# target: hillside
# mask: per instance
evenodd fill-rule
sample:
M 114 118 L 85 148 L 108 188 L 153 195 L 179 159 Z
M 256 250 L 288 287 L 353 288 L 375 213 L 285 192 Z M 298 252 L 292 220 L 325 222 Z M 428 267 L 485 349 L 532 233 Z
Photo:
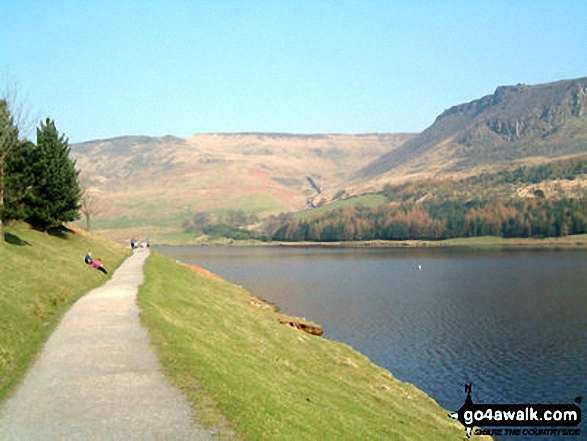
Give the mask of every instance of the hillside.
M 71 145 L 72 155 L 95 199 L 95 226 L 99 232 L 116 239 L 125 239 L 133 235 L 173 234 L 181 230 L 181 223 L 194 212 L 205 211 L 218 213 L 228 210 L 242 210 L 248 213 L 275 213 L 305 209 L 308 198 L 316 196 L 316 191 L 308 181 L 308 176 L 322 190 L 336 192 L 343 188 L 353 172 L 414 136 L 410 134 L 371 135 L 305 135 L 243 133 L 239 134 L 201 134 L 185 139 L 168 136 L 159 138 L 131 136 Z
M 0 245 L 0 402 L 13 389 L 67 309 L 80 297 L 91 289 L 103 283 L 109 277 L 87 266 L 83 260 L 85 253 L 92 251 L 94 257 L 100 257 L 111 274 L 128 255 L 128 251 L 116 244 L 102 238 L 88 235 L 80 231 L 64 230 L 59 236 L 51 235 L 33 230 L 27 224 L 15 224 L 5 229 L 6 243 Z
M 388 152 L 358 171 L 357 176 L 363 179 L 372 179 L 390 175 L 423 173 L 428 175 L 467 170 L 480 166 L 502 165 L 520 159 L 536 157 L 550 158 L 572 155 L 587 151 L 587 77 L 531 86 L 523 85 L 497 87 L 495 93 L 469 103 L 454 106 L 442 113 L 430 127 L 398 148 Z
M 565 168 L 580 168 L 587 157 L 587 77 L 531 86 L 522 85 L 498 87 L 494 94 L 452 107 L 441 114 L 432 125 L 420 134 L 302 135 L 270 133 L 200 134 L 190 138 L 129 136 L 72 145 L 72 154 L 95 201 L 93 210 L 94 226 L 98 232 L 118 240 L 126 240 L 133 236 L 151 237 L 160 242 L 185 242 L 193 239 L 193 233 L 184 232 L 181 225 L 192 220 L 197 212 L 211 213 L 217 217 L 231 210 L 242 210 L 245 214 L 263 217 L 284 212 L 300 212 L 313 205 L 319 206 L 366 193 L 380 192 L 385 186 L 424 183 L 420 198 L 437 198 L 435 188 L 454 189 L 453 193 L 483 194 L 484 198 L 532 196 L 538 189 L 548 197 L 581 194 L 585 173 L 575 174 L 571 183 L 562 175 L 553 180 L 548 176 L 533 182 L 504 183 L 498 187 L 481 184 L 487 178 L 478 178 L 475 185 L 464 179 L 489 173 L 496 176 L 503 171 L 513 171 L 519 167 L 540 168 L 567 161 Z

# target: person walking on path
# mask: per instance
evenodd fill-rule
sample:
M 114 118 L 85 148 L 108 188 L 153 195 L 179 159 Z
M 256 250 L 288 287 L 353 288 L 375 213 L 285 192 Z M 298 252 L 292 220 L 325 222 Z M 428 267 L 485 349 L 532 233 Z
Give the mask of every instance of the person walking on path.
M 143 263 L 149 254 L 148 250 L 143 253 L 135 253 L 124 262 L 104 285 L 89 292 L 71 307 L 45 345 L 40 357 L 27 374 L 15 394 L 0 407 L 0 440 L 45 440 L 205 440 L 213 438 L 210 433 L 194 423 L 192 411 L 186 399 L 179 390 L 172 387 L 161 373 L 158 362 L 151 349 L 147 332 L 139 323 L 139 310 L 135 301 L 138 289 L 143 280 Z

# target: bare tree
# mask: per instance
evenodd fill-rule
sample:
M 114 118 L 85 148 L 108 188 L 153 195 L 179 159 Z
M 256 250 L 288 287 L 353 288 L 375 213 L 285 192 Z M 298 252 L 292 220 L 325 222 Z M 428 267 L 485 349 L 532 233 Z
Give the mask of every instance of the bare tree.
M 2 218 L 3 216 L 2 212 L 4 207 L 4 165 L 7 157 L 14 145 L 14 139 L 17 138 L 17 131 L 13 124 L 12 119 L 10 115 L 8 106 L 5 100 L 0 100 L 0 243 L 4 242 L 3 222 Z
M 100 213 L 100 209 L 98 205 L 98 201 L 95 190 L 90 186 L 89 181 L 86 175 L 80 175 L 79 182 L 80 187 L 82 191 L 80 199 L 80 211 L 84 218 L 85 219 L 86 229 L 89 233 L 91 230 L 91 218 L 96 215 Z
M 3 95 L 0 99 L 0 244 L 4 243 L 4 236 L 2 214 L 4 203 L 5 167 L 7 159 L 15 146 L 31 132 L 34 126 L 34 120 L 31 116 L 31 108 L 27 101 L 21 98 L 18 92 L 18 88 L 15 82 L 11 82 L 6 87 Z

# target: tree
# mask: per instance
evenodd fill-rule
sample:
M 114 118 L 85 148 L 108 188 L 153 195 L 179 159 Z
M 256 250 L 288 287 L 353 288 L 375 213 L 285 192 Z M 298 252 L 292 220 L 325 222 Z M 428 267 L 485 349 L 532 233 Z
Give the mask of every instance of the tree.
M 91 230 L 91 218 L 100 212 L 98 205 L 98 201 L 95 194 L 94 189 L 91 188 L 86 176 L 80 176 L 79 183 L 81 192 L 80 201 L 80 211 L 85 220 L 86 229 L 89 233 Z
M 4 242 L 3 224 L 5 208 L 4 207 L 4 196 L 6 164 L 8 157 L 18 141 L 18 128 L 14 124 L 8 104 L 6 100 L 0 100 L 0 243 Z
M 18 220 L 26 219 L 26 195 L 31 189 L 33 184 L 34 178 L 30 173 L 28 166 L 31 160 L 30 153 L 35 147 L 33 143 L 27 140 L 15 142 L 10 152 L 7 156 L 4 162 L 3 203 L 3 211 L 2 215 L 3 221 Z
M 60 136 L 53 121 L 48 118 L 37 130 L 37 145 L 30 153 L 30 160 L 28 164 L 30 175 L 35 177 L 32 188 L 26 195 L 27 216 L 26 220 L 35 227 L 44 231 L 60 226 L 64 222 L 72 221 L 79 218 L 81 192 L 78 181 L 78 172 L 75 168 L 75 162 L 69 158 L 70 149 L 67 140 L 64 135 Z
M 19 137 L 26 136 L 32 129 L 34 120 L 31 116 L 31 108 L 18 92 L 18 88 L 16 82 L 10 82 L 6 86 L 0 101 L 0 246 L 4 241 L 3 225 L 6 219 L 10 217 L 14 218 L 15 212 L 10 205 L 10 198 L 7 198 L 8 188 L 12 185 L 10 195 L 13 200 L 18 196 L 15 191 L 16 187 L 24 188 L 23 184 L 12 177 L 11 162 L 13 166 L 19 162 L 22 157 L 17 160 L 12 161 L 16 148 L 22 147 L 18 153 L 23 154 L 30 144 L 21 144 L 25 141 Z

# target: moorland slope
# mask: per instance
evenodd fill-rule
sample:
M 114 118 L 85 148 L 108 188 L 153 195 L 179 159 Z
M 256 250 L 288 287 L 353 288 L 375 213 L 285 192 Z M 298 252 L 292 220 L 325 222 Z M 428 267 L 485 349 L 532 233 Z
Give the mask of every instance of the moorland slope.
M 483 198 L 532 196 L 538 190 L 548 197 L 559 195 L 568 196 L 566 176 L 544 176 L 540 181 L 522 182 L 517 185 L 488 186 L 485 178 L 478 178 L 474 186 L 465 178 L 490 175 L 499 177 L 522 166 L 551 168 L 580 169 L 587 158 L 587 78 L 534 85 L 501 86 L 491 95 L 452 107 L 441 114 L 432 125 L 420 134 L 308 135 L 249 133 L 223 134 L 199 134 L 190 138 L 130 136 L 72 145 L 72 153 L 95 199 L 94 224 L 100 233 L 116 239 L 126 239 L 134 235 L 162 238 L 168 242 L 183 242 L 189 237 L 182 230 L 182 223 L 192 219 L 195 213 L 204 212 L 220 215 L 230 210 L 239 210 L 262 217 L 271 214 L 305 210 L 308 204 L 322 205 L 365 193 L 380 192 L 386 184 L 401 185 L 408 182 L 423 187 L 420 198 L 437 198 L 438 188 L 451 188 L 466 195 L 483 194 Z M 582 188 L 574 189 L 585 181 L 584 173 L 572 171 L 572 193 L 582 194 Z
M 359 167 L 367 164 L 411 138 L 411 134 L 331 135 L 306 135 L 241 133 L 237 134 L 201 134 L 185 139 L 168 136 L 159 138 L 132 136 L 74 144 L 71 148 L 72 155 L 95 199 L 95 228 L 116 238 L 130 237 L 129 234 L 141 234 L 143 225 L 145 234 L 153 236 L 155 230 L 163 233 L 180 229 L 181 222 L 195 212 L 205 211 L 215 213 L 231 210 L 242 210 L 248 213 L 275 213 L 305 209 L 309 197 L 316 196 L 316 191 L 308 181 L 308 176 L 321 188 L 334 193 L 343 189 L 349 177 Z

